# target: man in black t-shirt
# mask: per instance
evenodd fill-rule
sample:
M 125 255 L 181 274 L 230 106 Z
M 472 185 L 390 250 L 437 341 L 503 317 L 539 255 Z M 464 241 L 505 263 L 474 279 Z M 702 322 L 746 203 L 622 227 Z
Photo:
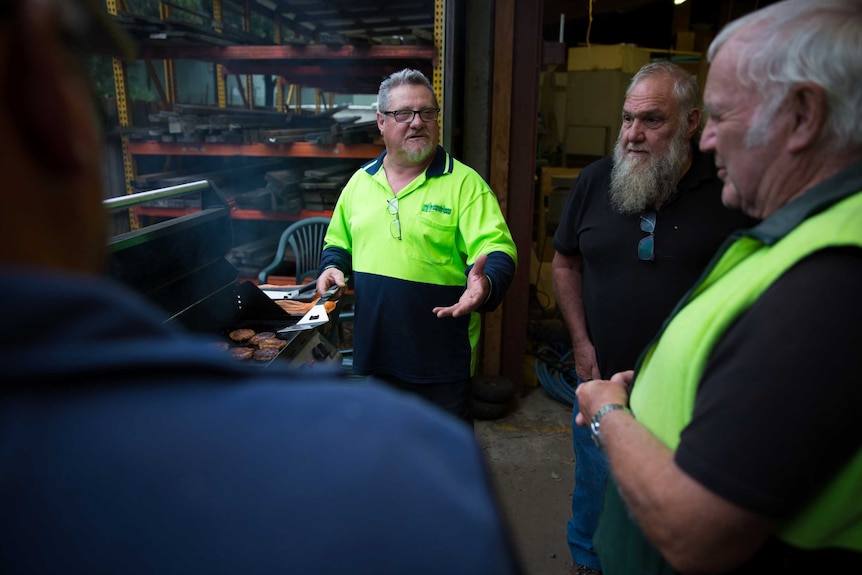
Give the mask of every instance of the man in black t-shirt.
M 577 374 L 580 380 L 607 378 L 618 371 L 630 368 L 685 291 L 693 284 L 716 250 L 733 229 L 749 227 L 754 221 L 721 205 L 721 181 L 716 177 L 712 156 L 700 153 L 694 144 L 701 122 L 697 84 L 691 75 L 676 65 L 662 62 L 645 65 L 631 81 L 622 112 L 622 125 L 613 156 L 601 159 L 582 170 L 571 192 L 554 239 L 553 282 L 558 305 L 570 331 Z M 573 424 L 575 463 L 575 486 L 572 502 L 572 516 L 567 525 L 567 536 L 576 574 L 600 572 L 601 567 L 591 544 L 609 467 L 603 453 L 593 443 L 588 430 Z

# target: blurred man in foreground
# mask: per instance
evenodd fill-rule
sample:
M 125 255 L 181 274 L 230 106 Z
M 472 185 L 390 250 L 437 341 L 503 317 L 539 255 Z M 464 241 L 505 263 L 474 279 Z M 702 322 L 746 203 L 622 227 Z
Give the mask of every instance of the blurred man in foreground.
M 124 48 L 123 35 L 97 6 L 83 0 L 1 0 L 0 5 L 0 169 L 5 190 L 0 225 L 7 237 L 0 247 L 1 331 L 0 340 L 0 573 L 246 573 L 483 574 L 520 572 L 473 434 L 459 420 L 376 384 L 350 384 L 325 371 L 249 371 L 210 345 L 164 324 L 162 314 L 136 295 L 100 276 L 105 258 L 105 218 L 101 184 L 101 144 L 89 82 L 82 65 L 84 48 Z

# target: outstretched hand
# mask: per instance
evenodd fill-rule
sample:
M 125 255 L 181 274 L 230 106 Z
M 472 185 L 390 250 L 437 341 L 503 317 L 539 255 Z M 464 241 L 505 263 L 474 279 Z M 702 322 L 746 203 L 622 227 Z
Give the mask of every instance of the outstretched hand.
M 483 304 L 490 293 L 490 281 L 484 271 L 487 255 L 483 254 L 478 257 L 468 275 L 466 288 L 456 304 L 446 307 L 436 307 L 431 311 L 440 318 L 449 317 L 457 317 L 471 313 Z

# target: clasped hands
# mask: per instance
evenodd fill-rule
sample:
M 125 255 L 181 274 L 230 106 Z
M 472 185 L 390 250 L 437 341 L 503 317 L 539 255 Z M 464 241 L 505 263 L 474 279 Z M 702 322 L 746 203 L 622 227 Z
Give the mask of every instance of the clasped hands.
M 575 390 L 578 401 L 579 411 L 575 419 L 576 424 L 580 426 L 586 426 L 594 414 L 604 405 L 615 404 L 628 405 L 631 387 L 634 377 L 634 370 L 628 370 L 614 374 L 609 380 L 595 379 L 583 382 Z

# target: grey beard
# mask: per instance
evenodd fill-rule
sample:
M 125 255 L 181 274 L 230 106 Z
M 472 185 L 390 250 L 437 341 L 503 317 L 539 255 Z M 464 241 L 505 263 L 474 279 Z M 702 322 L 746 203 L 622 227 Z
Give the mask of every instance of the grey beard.
M 625 155 L 619 136 L 614 151 L 614 163 L 611 175 L 610 200 L 612 207 L 619 212 L 626 215 L 637 214 L 667 203 L 675 196 L 677 184 L 682 175 L 682 171 L 689 157 L 690 145 L 684 129 L 674 136 L 669 146 L 667 153 L 660 157 L 651 156 L 643 160 L 633 159 Z
M 419 163 L 426 161 L 431 155 L 432 149 L 428 148 L 420 150 L 405 150 L 405 154 L 410 162 Z
M 429 159 L 436 151 L 436 147 L 429 144 L 429 145 L 418 150 L 412 149 L 405 149 L 404 152 L 409 161 L 416 163 L 421 163 Z

